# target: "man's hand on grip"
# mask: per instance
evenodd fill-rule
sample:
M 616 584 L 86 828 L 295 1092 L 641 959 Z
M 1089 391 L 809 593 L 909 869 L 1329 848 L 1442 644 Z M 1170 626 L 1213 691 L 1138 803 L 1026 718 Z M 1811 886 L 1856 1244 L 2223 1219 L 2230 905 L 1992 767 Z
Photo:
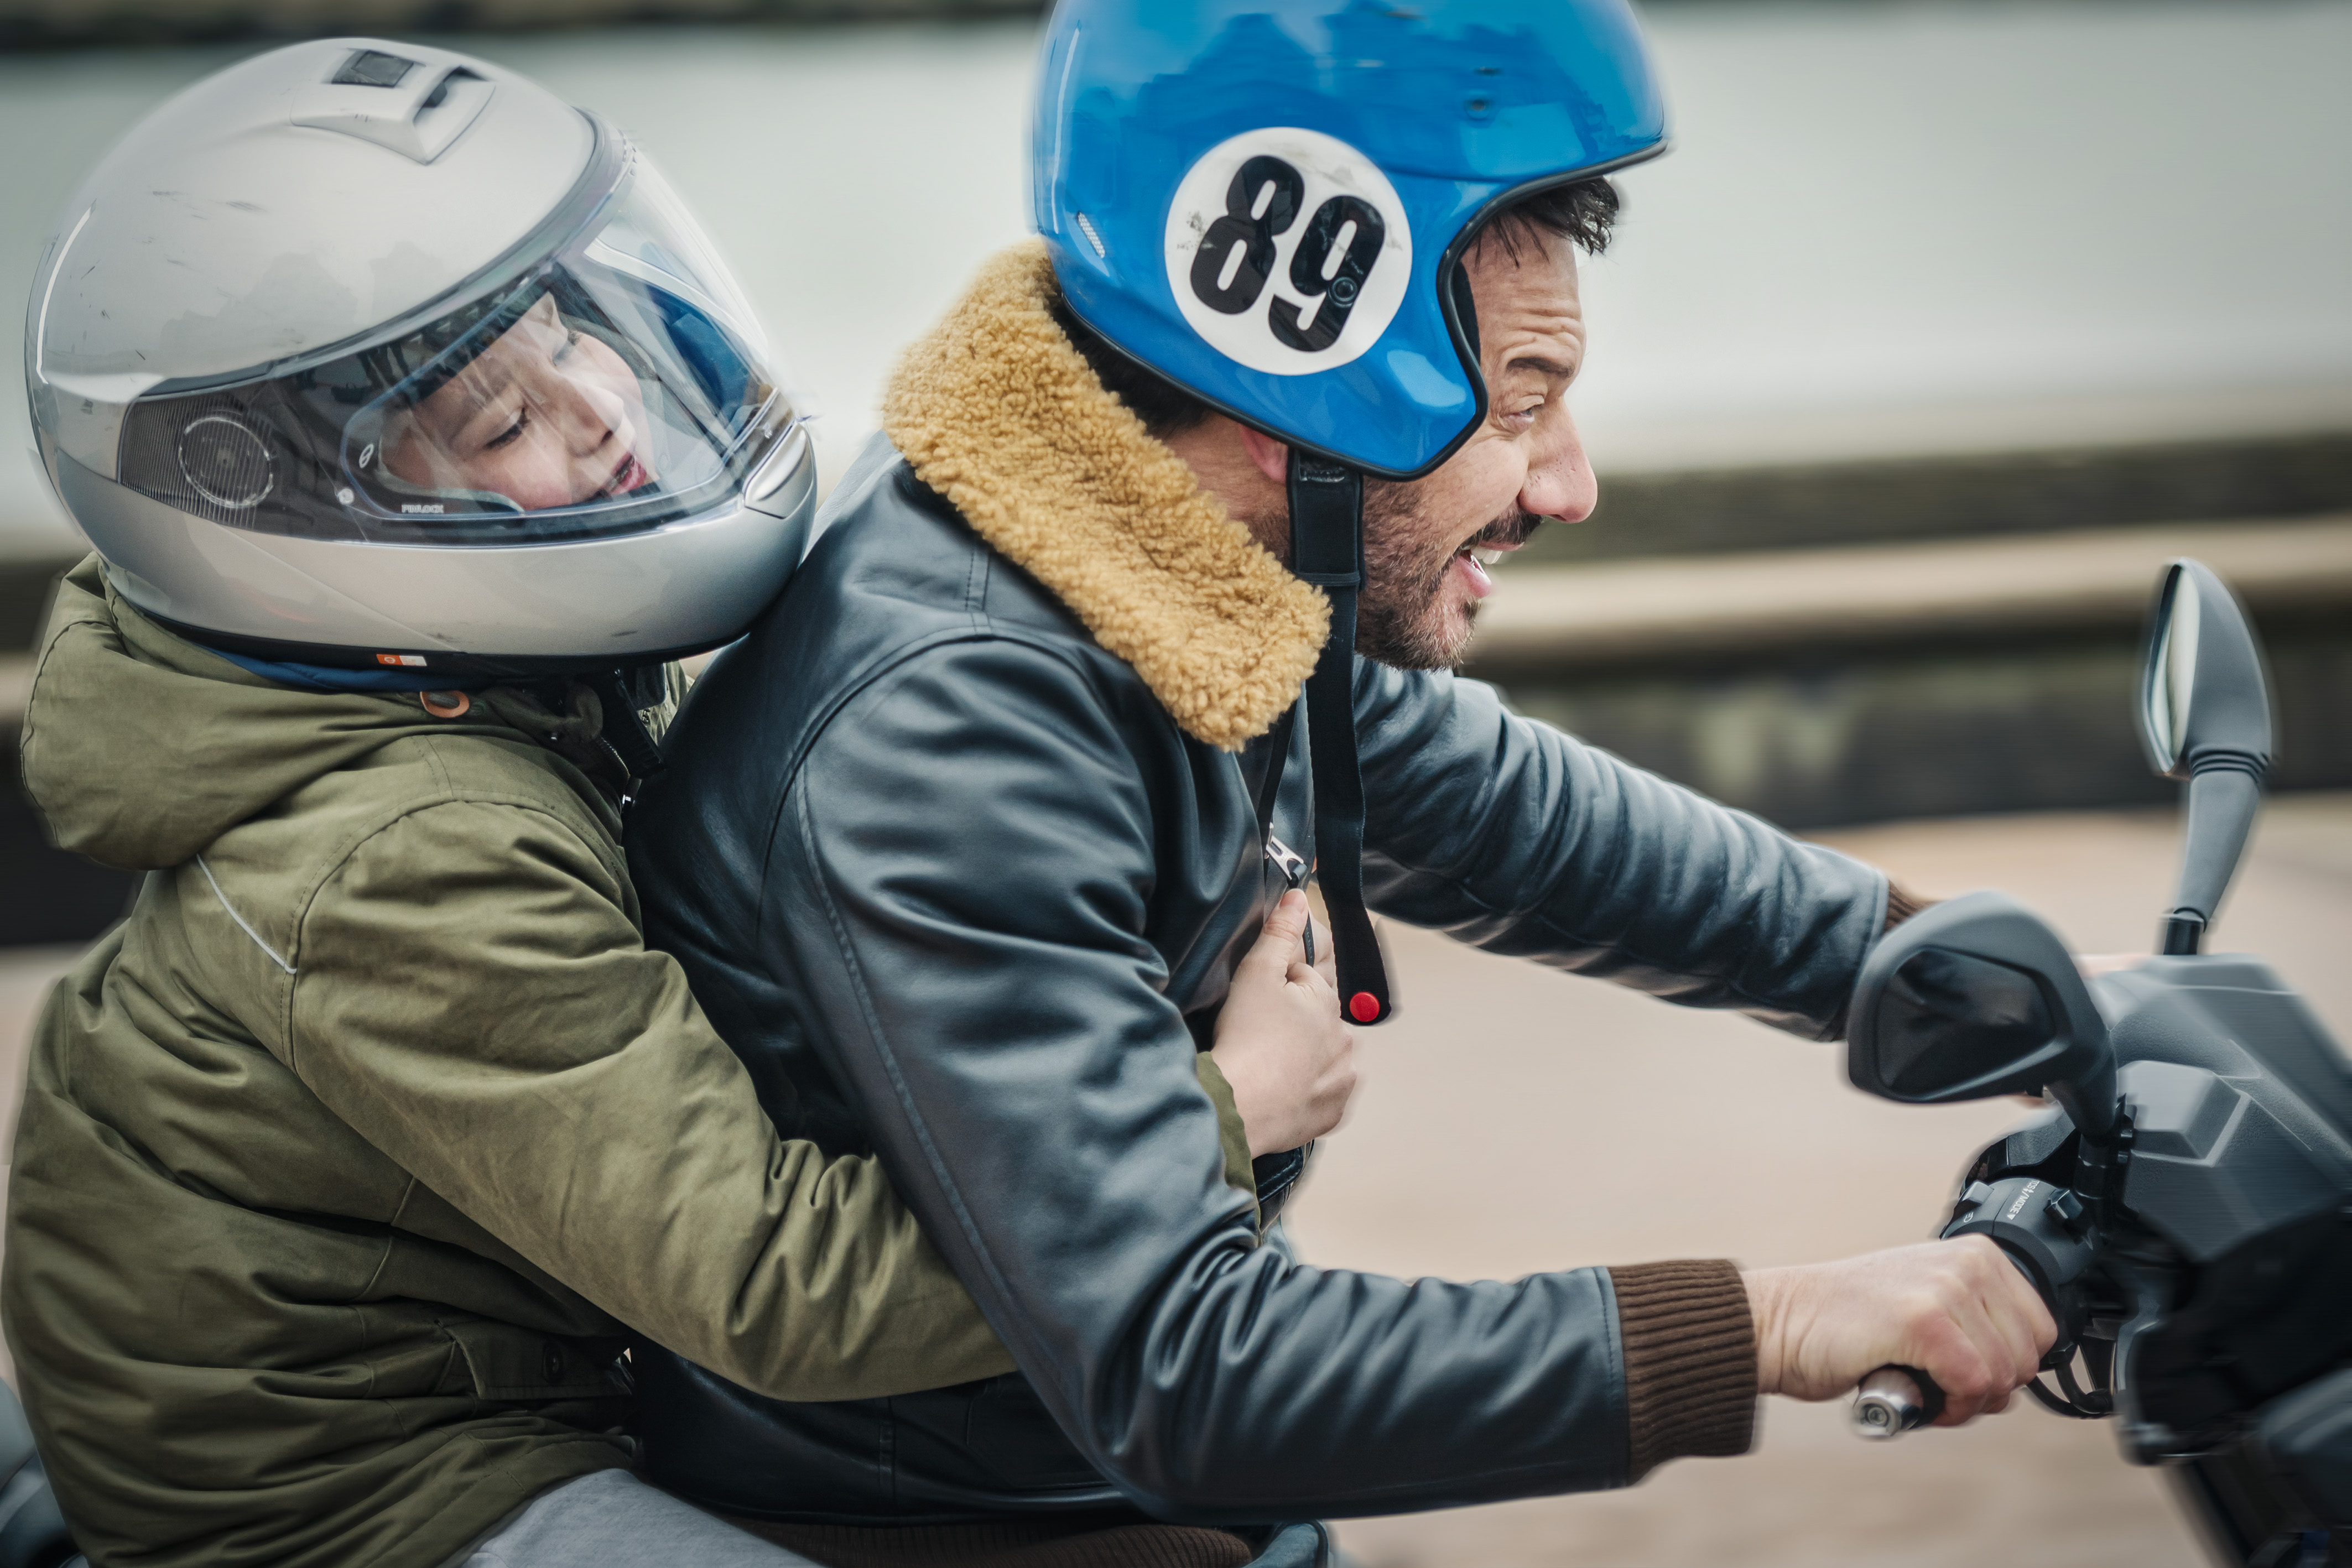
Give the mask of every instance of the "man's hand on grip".
M 1756 1328 L 1759 1390 L 1814 1401 L 1843 1397 L 1871 1372 L 1887 1364 L 1922 1368 L 1944 1389 L 1947 1404 L 1936 1425 L 1955 1426 L 2005 1407 L 2012 1392 L 2032 1378 L 2056 1334 L 2056 1323 L 2025 1277 L 1991 1241 L 1974 1236 L 1906 1247 L 1823 1264 L 1748 1270 L 1744 1273 Z

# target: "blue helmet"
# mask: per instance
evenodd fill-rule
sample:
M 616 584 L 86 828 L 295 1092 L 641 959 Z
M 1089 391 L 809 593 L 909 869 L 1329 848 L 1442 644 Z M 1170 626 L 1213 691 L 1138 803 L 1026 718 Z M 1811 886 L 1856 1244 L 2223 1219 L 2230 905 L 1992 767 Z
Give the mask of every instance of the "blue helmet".
M 1061 0 L 1047 30 L 1035 111 L 1034 215 L 1073 311 L 1115 347 L 1230 414 L 1320 457 L 1385 477 L 1411 477 L 1438 465 L 1485 417 L 1486 394 L 1454 271 L 1461 249 L 1485 213 L 1534 190 L 1594 175 L 1656 154 L 1665 145 L 1662 102 L 1636 21 L 1623 0 Z

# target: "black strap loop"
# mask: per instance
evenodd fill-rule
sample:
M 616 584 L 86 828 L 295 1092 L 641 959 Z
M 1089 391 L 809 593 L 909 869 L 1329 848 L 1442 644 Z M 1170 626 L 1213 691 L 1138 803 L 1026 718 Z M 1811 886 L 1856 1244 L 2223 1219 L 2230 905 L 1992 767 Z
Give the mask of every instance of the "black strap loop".
M 1362 894 L 1361 872 L 1365 809 L 1354 726 L 1352 680 L 1358 592 L 1364 582 L 1360 472 L 1306 456 L 1291 451 L 1287 476 L 1294 571 L 1304 580 L 1325 587 L 1331 607 L 1330 633 L 1305 688 L 1315 804 L 1316 873 L 1331 924 L 1342 1015 L 1361 1025 L 1383 1021 L 1394 1012 L 1385 966 Z
M 586 677 L 585 684 L 597 695 L 603 712 L 602 738 L 611 747 L 633 781 L 641 783 L 659 773 L 665 765 L 658 747 L 641 718 L 638 709 L 642 683 L 631 681 L 631 671 L 604 672 Z
M 1269 764 L 1258 788 L 1255 802 L 1259 838 L 1264 841 L 1271 835 L 1273 819 L 1298 714 L 1298 706 L 1295 705 L 1284 712 L 1267 738 L 1272 754 Z

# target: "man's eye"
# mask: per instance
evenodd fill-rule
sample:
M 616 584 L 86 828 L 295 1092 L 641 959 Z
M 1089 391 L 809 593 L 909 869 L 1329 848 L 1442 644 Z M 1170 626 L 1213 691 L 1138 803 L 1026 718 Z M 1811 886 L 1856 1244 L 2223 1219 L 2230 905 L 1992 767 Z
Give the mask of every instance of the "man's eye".
M 529 421 L 528 408 L 519 409 L 511 424 L 498 435 L 485 444 L 485 450 L 495 450 L 505 447 L 520 438 L 526 430 Z

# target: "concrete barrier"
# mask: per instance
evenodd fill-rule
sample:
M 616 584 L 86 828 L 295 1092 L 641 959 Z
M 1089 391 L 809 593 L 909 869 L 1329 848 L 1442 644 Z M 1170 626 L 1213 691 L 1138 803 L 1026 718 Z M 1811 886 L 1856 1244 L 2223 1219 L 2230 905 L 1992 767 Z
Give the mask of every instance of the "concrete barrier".
M 2147 775 L 2129 719 L 2139 628 L 2159 566 L 2183 554 L 2207 560 L 2244 597 L 2268 647 L 2280 725 L 2274 785 L 2312 789 L 2352 783 L 2352 435 L 2325 433 L 2250 440 L 1604 478 L 1601 508 L 1586 526 L 1547 528 L 1498 574 L 1501 590 L 1483 617 L 1472 673 L 1498 682 L 1523 708 L 1712 796 L 1796 828 L 1967 812 L 2160 802 L 2174 788 Z
M 2311 519 L 2252 519 L 1845 547 L 1601 560 L 1570 566 L 1517 565 L 1497 571 L 1502 590 L 1481 618 L 1475 653 L 1489 671 L 1593 668 L 1601 665 L 1971 643 L 2010 643 L 2051 636 L 2133 632 L 2141 624 L 2159 568 L 2175 558 L 2197 557 L 2222 576 L 2256 614 L 2292 617 L 2352 607 L 2352 513 Z
M 1604 474 L 1599 510 L 1582 526 L 1542 529 L 1519 559 L 1528 564 L 2122 528 L 2196 518 L 2263 518 L 2352 512 L 2352 431 L 2319 430 L 2246 438 L 2157 442 L 2153 431 L 2120 444 L 1890 458 Z
M 2352 785 L 2352 434 L 2322 434 L 2189 445 L 1640 476 L 1604 481 L 1604 510 L 1582 528 L 1548 528 L 1499 574 L 1502 590 L 1484 615 L 1471 674 L 1497 681 L 1522 708 L 1727 802 L 1797 828 L 1924 816 L 2163 801 L 2174 788 L 2147 775 L 2128 717 L 2141 618 L 2160 564 L 2190 554 L 2219 570 L 2246 600 L 2267 645 L 2280 722 L 2276 782 L 2284 789 Z M 81 939 L 119 912 L 130 880 L 50 848 L 16 787 L 9 746 L 0 791 L 0 885 L 42 892 L 0 907 L 0 944 Z M 0 647 L 27 647 L 62 559 L 0 561 Z M 29 679 L 29 660 L 0 657 L 0 737 L 15 735 Z

